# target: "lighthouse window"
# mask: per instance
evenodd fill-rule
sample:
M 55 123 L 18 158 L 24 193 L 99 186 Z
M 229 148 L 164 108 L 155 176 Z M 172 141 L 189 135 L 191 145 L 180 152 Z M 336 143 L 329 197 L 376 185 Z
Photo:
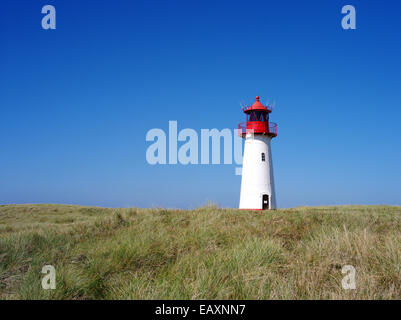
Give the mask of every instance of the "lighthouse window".
M 259 111 L 252 111 L 250 115 L 250 121 L 263 121 L 265 120 L 263 112 Z
M 265 162 L 265 153 L 261 153 L 262 162 Z
M 268 113 L 263 113 L 263 121 L 268 121 L 269 120 L 269 116 Z

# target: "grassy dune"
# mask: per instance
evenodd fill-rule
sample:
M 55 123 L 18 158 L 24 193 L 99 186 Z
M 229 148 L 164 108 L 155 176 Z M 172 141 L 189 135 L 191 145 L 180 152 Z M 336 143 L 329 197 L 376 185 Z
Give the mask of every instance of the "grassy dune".
M 114 209 L 60 205 L 2 205 L 0 209 L 0 299 L 401 299 L 401 207 L 377 206 L 306 207 L 261 213 L 205 207 L 190 211 L 157 209 Z M 357 290 L 344 290 L 341 285 L 341 267 L 348 264 L 356 268 Z M 57 289 L 44 291 L 41 286 L 42 267 L 48 264 L 56 267 Z

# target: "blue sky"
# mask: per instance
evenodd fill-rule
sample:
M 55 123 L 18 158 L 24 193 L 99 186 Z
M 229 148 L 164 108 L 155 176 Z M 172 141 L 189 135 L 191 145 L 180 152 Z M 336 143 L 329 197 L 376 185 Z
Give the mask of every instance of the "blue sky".
M 364 204 L 401 204 L 401 41 L 401 4 L 396 1 L 128 1 L 36 1 L 2 0 L 0 6 L 0 203 L 61 203 L 121 207 L 129 206 L 194 208 L 210 201 L 229 207 L 238 207 L 241 177 L 234 174 L 236 165 L 148 165 L 145 156 L 149 143 L 145 141 L 146 132 L 153 128 L 168 129 L 168 120 L 177 120 L 179 129 L 233 128 L 245 119 L 238 101 L 253 102 L 257 90 L 263 101 L 269 99 L 278 102 L 270 118 L 278 124 L 278 136 L 272 143 L 277 199 L 279 208 L 307 205 Z M 55 5 L 57 30 L 41 29 L 41 7 L 46 4 Z M 343 30 L 341 9 L 347 3 L 356 7 L 356 30 Z

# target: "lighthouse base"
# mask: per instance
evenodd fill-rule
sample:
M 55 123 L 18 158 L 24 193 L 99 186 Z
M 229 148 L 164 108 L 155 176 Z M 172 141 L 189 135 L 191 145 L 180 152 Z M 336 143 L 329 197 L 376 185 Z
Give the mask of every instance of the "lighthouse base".
M 274 183 L 272 159 L 270 143 L 271 137 L 267 135 L 259 135 L 247 134 L 245 143 L 242 173 L 241 191 L 239 209 L 250 210 L 261 210 L 276 209 L 276 203 Z

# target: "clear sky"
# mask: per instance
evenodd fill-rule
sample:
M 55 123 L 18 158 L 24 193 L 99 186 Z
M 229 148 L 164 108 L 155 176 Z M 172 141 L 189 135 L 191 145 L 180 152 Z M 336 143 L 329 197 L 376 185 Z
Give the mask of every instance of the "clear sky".
M 145 154 L 150 143 L 145 141 L 146 132 L 154 127 L 168 131 L 168 120 L 178 120 L 178 129 L 234 128 L 245 119 L 238 101 L 252 102 L 258 90 L 262 101 L 274 99 L 277 104 L 270 119 L 278 124 L 278 137 L 273 140 L 272 147 L 278 206 L 354 204 L 401 204 L 401 5 L 399 1 L 320 0 L 312 1 L 177 1 L 1 0 L 0 9 L 0 203 L 58 203 L 123 207 L 129 206 L 194 208 L 210 201 L 229 207 L 238 207 L 241 177 L 234 174 L 237 165 L 148 165 Z M 46 3 L 56 7 L 56 30 L 43 30 L 41 9 Z M 346 3 L 356 7 L 356 30 L 343 30 L 341 9 Z

